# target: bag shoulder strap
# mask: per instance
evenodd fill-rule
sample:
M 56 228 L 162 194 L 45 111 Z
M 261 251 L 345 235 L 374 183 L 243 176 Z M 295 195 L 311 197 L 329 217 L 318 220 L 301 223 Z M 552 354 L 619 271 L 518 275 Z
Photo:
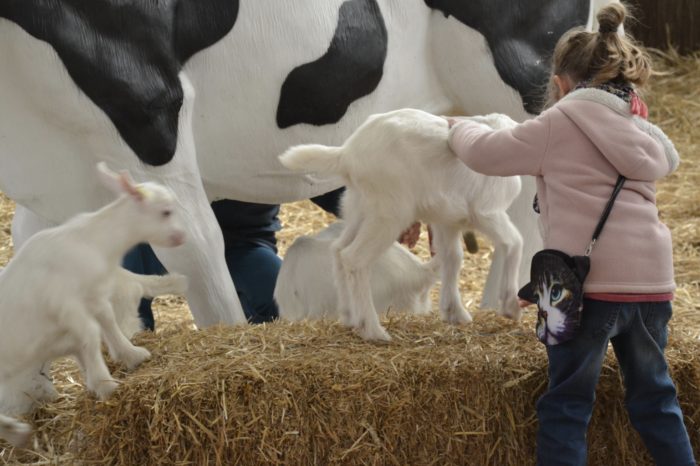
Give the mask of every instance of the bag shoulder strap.
M 612 209 L 614 203 L 626 179 L 623 175 L 619 175 L 615 186 L 610 198 L 607 203 L 595 229 L 591 241 L 584 254 L 586 256 L 590 256 L 593 247 L 601 233 Z

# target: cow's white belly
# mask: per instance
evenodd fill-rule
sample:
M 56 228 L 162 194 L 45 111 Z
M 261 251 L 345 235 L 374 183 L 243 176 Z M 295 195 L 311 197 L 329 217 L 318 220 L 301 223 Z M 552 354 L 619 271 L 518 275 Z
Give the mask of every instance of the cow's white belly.
M 273 0 L 261 0 L 257 2 L 242 2 L 238 21 L 229 35 L 212 47 L 193 57 L 184 69 L 197 91 L 194 126 L 200 168 L 207 191 L 214 198 L 229 197 L 250 201 L 274 203 L 305 198 L 339 186 L 337 181 L 314 186 L 286 169 L 276 159 L 290 145 L 310 142 L 339 145 L 370 114 L 408 106 L 443 112 L 450 106 L 428 60 L 429 52 L 428 30 L 429 10 L 419 2 L 403 5 L 402 9 L 382 3 L 382 11 L 389 35 L 387 56 L 382 80 L 372 93 L 353 102 L 344 116 L 338 123 L 319 126 L 299 124 L 283 129 L 277 128 L 276 117 L 282 84 L 291 70 L 300 65 L 314 61 L 324 55 L 333 37 L 342 0 L 329 0 L 322 2 L 280 2 Z M 275 12 L 275 21 L 270 21 L 270 10 Z
M 231 33 L 217 44 L 194 57 L 184 69 L 197 91 L 194 120 L 194 129 L 200 169 L 207 192 L 211 198 L 231 198 L 255 202 L 277 203 L 306 198 L 339 187 L 336 180 L 313 185 L 282 167 L 276 157 L 291 145 L 310 142 L 339 146 L 371 114 L 406 107 L 418 108 L 438 114 L 453 111 L 475 113 L 501 111 L 521 121 L 526 118 L 519 95 L 499 78 L 484 37 L 452 18 L 446 19 L 439 13 L 428 10 L 423 1 L 399 2 L 391 0 L 379 1 L 389 34 L 387 56 L 381 81 L 374 92 L 352 103 L 339 123 L 320 126 L 301 124 L 279 130 L 275 121 L 281 86 L 288 73 L 297 66 L 314 61 L 325 53 L 334 33 L 339 7 L 343 0 L 329 0 L 325 2 L 278 2 L 274 0 L 241 3 L 240 18 Z M 275 11 L 283 24 L 270 24 L 269 11 Z M 275 27 L 274 33 L 264 34 L 269 27 Z M 257 42 L 250 38 L 264 36 Z
M 438 113 L 456 110 L 469 113 L 501 111 L 521 120 L 526 117 L 517 93 L 499 79 L 483 37 L 455 20 L 430 11 L 422 1 L 400 2 L 389 0 L 379 1 L 389 37 L 383 79 L 372 93 L 352 103 L 339 123 L 320 126 L 300 124 L 284 129 L 277 128 L 276 115 L 282 83 L 291 69 L 319 58 L 326 52 L 335 30 L 341 0 L 280 2 L 273 0 L 243 1 L 234 30 L 218 43 L 193 57 L 184 69 L 195 89 L 193 124 L 198 164 L 209 200 L 224 198 L 270 203 L 281 203 L 309 197 L 339 187 L 336 180 L 311 183 L 308 178 L 286 171 L 276 159 L 290 145 L 307 142 L 339 144 L 370 114 L 408 106 Z M 77 89 L 51 46 L 35 39 L 14 24 L 0 18 L 0 55 L 12 65 L 0 67 L 0 188 L 19 203 L 56 223 L 80 211 L 93 210 L 109 201 L 109 195 L 95 182 L 94 163 L 103 159 L 116 168 L 127 168 L 140 179 L 167 169 L 144 166 L 122 139 L 106 115 Z

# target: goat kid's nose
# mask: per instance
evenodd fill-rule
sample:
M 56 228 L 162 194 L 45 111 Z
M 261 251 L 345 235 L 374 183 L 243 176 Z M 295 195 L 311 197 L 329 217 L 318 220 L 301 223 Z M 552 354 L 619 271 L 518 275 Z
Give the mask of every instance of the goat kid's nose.
M 173 247 L 179 246 L 183 244 L 184 244 L 185 240 L 186 237 L 184 232 L 180 231 L 179 232 L 173 233 L 170 237 Z

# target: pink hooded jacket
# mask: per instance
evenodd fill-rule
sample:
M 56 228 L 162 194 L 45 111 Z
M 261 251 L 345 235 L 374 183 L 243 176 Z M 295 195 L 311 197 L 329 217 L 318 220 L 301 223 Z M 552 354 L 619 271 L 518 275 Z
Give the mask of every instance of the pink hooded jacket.
M 655 294 L 672 292 L 675 288 L 670 230 L 659 220 L 655 200 L 655 182 L 677 168 L 679 157 L 672 143 L 658 127 L 630 113 L 629 105 L 621 99 L 602 90 L 589 88 L 573 91 L 542 114 L 511 129 L 494 131 L 469 121 L 460 122 L 451 128 L 449 142 L 456 155 L 473 170 L 490 176 L 531 175 L 536 177 L 541 227 L 545 248 L 557 249 L 572 255 L 583 255 L 620 173 L 627 179 L 591 255 L 591 270 L 584 284 L 585 293 Z

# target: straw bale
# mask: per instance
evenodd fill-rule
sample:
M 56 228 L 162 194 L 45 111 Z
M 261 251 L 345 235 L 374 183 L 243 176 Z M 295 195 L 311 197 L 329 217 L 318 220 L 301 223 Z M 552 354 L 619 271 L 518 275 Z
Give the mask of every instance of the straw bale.
M 71 360 L 58 361 L 53 373 L 61 398 L 42 407 L 31 420 L 37 430 L 32 449 L 17 451 L 0 444 L 0 464 L 425 464 L 532 464 L 534 452 L 534 403 L 546 384 L 546 355 L 532 335 L 533 316 L 529 313 L 522 324 L 511 323 L 488 312 L 476 312 L 474 325 L 457 328 L 441 324 L 436 317 L 390 316 L 386 324 L 395 341 L 385 345 L 366 344 L 338 325 L 325 322 L 277 323 L 247 328 L 213 328 L 194 332 L 186 302 L 179 296 L 156 300 L 155 311 L 159 333 L 139 336 L 139 342 L 153 351 L 154 359 L 130 375 L 119 367 L 111 366 L 123 384 L 113 400 L 98 402 L 86 394 L 79 371 Z M 673 139 L 683 159 L 680 170 L 658 183 L 659 215 L 673 232 L 677 284 L 668 357 L 696 452 L 700 456 L 700 211 L 700 58 L 657 53 L 655 66 L 661 71 L 647 97 L 652 117 Z M 589 438 L 591 465 L 652 464 L 626 418 L 617 366 L 611 354 L 603 369 Z M 321 230 L 332 218 L 307 202 L 283 206 L 280 248 L 282 255 L 295 237 Z M 481 251 L 466 257 L 460 283 L 464 300 L 471 310 L 478 304 L 492 253 L 487 241 L 480 236 Z M 13 252 L 8 230 L 14 204 L 0 194 L 0 264 L 5 264 Z M 415 252 L 425 259 L 428 255 L 425 234 Z
M 132 374 L 117 373 L 124 382 L 112 399 L 99 403 L 81 391 L 73 401 L 74 409 L 65 423 L 70 429 L 64 440 L 76 457 L 91 464 L 158 465 L 185 464 L 268 464 L 291 465 L 322 464 L 424 464 L 525 465 L 533 463 L 536 422 L 534 403 L 546 386 L 546 359 L 543 347 L 532 338 L 532 315 L 518 325 L 489 312 L 478 312 L 472 326 L 455 327 L 440 323 L 436 316 L 390 316 L 386 324 L 395 341 L 381 346 L 364 342 L 338 324 L 326 322 L 275 323 L 248 328 L 216 327 L 192 333 L 188 328 L 141 336 L 139 341 L 153 351 L 154 359 Z M 602 373 L 590 439 L 591 465 L 633 465 L 651 464 L 623 412 L 621 384 L 613 357 L 609 355 Z M 700 451 L 700 341 L 672 336 L 668 354 L 695 447 Z M 49 407 L 39 412 L 36 419 L 46 419 L 55 414 Z

